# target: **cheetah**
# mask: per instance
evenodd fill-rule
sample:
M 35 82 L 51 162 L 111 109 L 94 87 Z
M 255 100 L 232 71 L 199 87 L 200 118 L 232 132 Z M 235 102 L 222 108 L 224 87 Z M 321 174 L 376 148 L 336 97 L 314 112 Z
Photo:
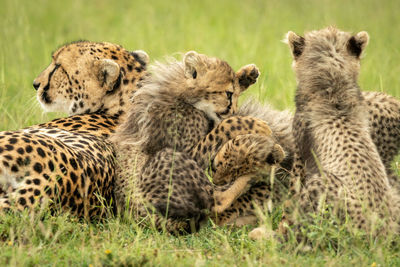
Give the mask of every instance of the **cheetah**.
M 296 109 L 293 121 L 293 131 L 295 143 L 295 164 L 301 165 L 301 171 L 294 170 L 298 193 L 294 199 L 299 199 L 300 212 L 306 214 L 320 210 L 324 204 L 332 205 L 339 216 L 347 214 L 356 228 L 375 234 L 397 233 L 399 229 L 399 194 L 390 184 L 385 167 L 371 136 L 368 118 L 368 110 L 365 99 L 359 88 L 357 81 L 360 65 L 360 58 L 370 38 L 366 32 L 360 32 L 354 35 L 338 30 L 332 26 L 322 30 L 306 33 L 304 38 L 292 32 L 288 33 L 287 40 L 294 58 L 293 66 L 297 79 L 298 86 L 295 99 Z M 377 222 L 377 218 L 384 221 L 384 225 Z
M 7 209 L 11 207 L 21 210 L 25 208 L 32 208 L 45 202 L 50 202 L 52 206 L 59 206 L 75 215 L 88 217 L 99 216 L 103 211 L 103 202 L 111 201 L 115 172 L 115 154 L 111 143 L 106 140 L 125 118 L 127 108 L 133 93 L 140 86 L 140 82 L 146 74 L 146 68 L 149 61 L 148 55 L 142 51 L 130 52 L 115 44 L 80 41 L 62 46 L 52 54 L 52 62 L 34 81 L 33 85 L 37 92 L 37 98 L 44 110 L 65 112 L 70 116 L 16 131 L 0 132 L 0 189 L 2 196 L 0 200 L 0 209 Z
M 252 186 L 249 191 L 237 199 L 229 208 L 219 215 L 221 225 L 228 224 L 234 224 L 238 226 L 245 224 L 257 224 L 257 218 L 255 215 L 255 206 L 264 207 L 271 203 L 275 206 L 280 206 L 283 202 L 291 197 L 296 192 L 288 192 L 289 186 L 290 171 L 293 167 L 295 143 L 292 133 L 293 114 L 288 110 L 281 111 L 274 109 L 270 104 L 261 104 L 255 100 L 250 98 L 241 105 L 235 115 L 255 117 L 264 121 L 269 125 L 277 142 L 283 147 L 286 157 L 281 163 L 275 175 L 274 184 L 270 183 L 268 178 Z M 399 179 L 392 169 L 391 165 L 400 151 L 400 100 L 381 92 L 366 92 L 362 92 L 364 104 L 368 112 L 368 118 L 371 137 L 378 150 L 380 156 L 384 164 L 389 177 L 390 184 L 400 192 L 400 183 Z M 246 218 L 246 220 L 240 219 L 241 217 Z
M 245 66 L 235 73 L 226 62 L 191 51 L 185 54 L 182 62 L 172 60 L 166 63 L 157 63 L 152 66 L 152 72 L 148 79 L 144 80 L 142 88 L 134 94 L 128 117 L 112 138 L 118 148 L 120 166 L 118 171 L 124 179 L 116 179 L 116 204 L 123 210 L 126 206 L 128 197 L 131 210 L 139 217 L 147 216 L 150 211 L 154 211 L 156 228 L 164 227 L 169 232 L 191 232 L 197 230 L 209 213 L 220 213 L 229 206 L 235 199 L 246 191 L 250 184 L 258 179 L 257 173 L 268 172 L 272 166 L 282 161 L 284 157 L 284 151 L 271 136 L 271 132 L 267 124 L 259 120 L 243 116 L 230 116 L 236 111 L 238 95 L 255 82 L 259 74 L 258 69 L 253 65 Z M 207 169 L 212 171 L 212 183 L 207 176 Z

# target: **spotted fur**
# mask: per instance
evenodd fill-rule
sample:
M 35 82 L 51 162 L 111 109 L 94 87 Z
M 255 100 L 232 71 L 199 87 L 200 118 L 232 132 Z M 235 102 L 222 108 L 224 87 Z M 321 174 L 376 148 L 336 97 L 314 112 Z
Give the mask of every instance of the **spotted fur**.
M 279 111 L 274 109 L 269 105 L 262 105 L 255 100 L 249 99 L 241 106 L 236 114 L 242 116 L 251 116 L 265 121 L 271 129 L 273 134 L 277 141 L 284 149 L 286 156 L 280 166 L 277 170 L 273 185 L 268 178 L 263 181 L 258 183 L 236 201 L 224 213 L 220 214 L 219 224 L 233 223 L 239 225 L 246 223 L 256 223 L 257 221 L 255 210 L 255 205 L 262 208 L 267 206 L 271 203 L 275 206 L 279 206 L 293 194 L 295 193 L 293 188 L 292 193 L 288 195 L 290 171 L 293 167 L 295 145 L 292 133 L 293 114 L 289 110 Z M 394 172 L 391 166 L 395 158 L 399 154 L 400 148 L 400 100 L 381 92 L 362 92 L 364 99 L 364 103 L 368 112 L 368 118 L 371 137 L 385 166 L 391 185 L 399 190 L 399 178 Z M 242 217 L 247 219 L 242 221 Z
M 296 94 L 296 111 L 293 123 L 293 129 L 296 147 L 295 151 L 298 164 L 302 166 L 302 170 L 299 174 L 296 182 L 299 187 L 300 210 L 304 213 L 315 212 L 321 209 L 321 198 L 325 199 L 327 204 L 333 205 L 339 215 L 348 214 L 355 227 L 374 233 L 393 233 L 399 231 L 399 195 L 390 184 L 383 162 L 371 137 L 366 102 L 357 84 L 357 80 L 360 64 L 360 57 L 369 39 L 368 35 L 365 31 L 354 35 L 330 27 L 319 31 L 313 31 L 306 34 L 304 38 L 289 31 L 288 42 L 292 50 L 298 50 L 302 53 L 294 53 L 294 68 L 298 82 L 298 88 Z M 295 49 L 300 39 L 304 45 Z M 381 224 L 376 222 L 377 217 L 385 222 Z
M 142 89 L 135 94 L 132 107 L 127 120 L 113 138 L 119 148 L 121 165 L 119 171 L 131 178 L 117 180 L 117 202 L 122 209 L 126 207 L 126 198 L 130 200 L 130 207 L 139 217 L 147 216 L 152 209 L 156 216 L 156 227 L 161 228 L 164 222 L 166 230 L 171 232 L 190 231 L 198 229 L 200 222 L 210 213 L 221 213 L 239 196 L 246 191 L 251 183 L 257 178 L 255 174 L 261 169 L 267 171 L 271 166 L 280 162 L 284 154 L 282 148 L 272 139 L 269 127 L 262 121 L 248 117 L 235 117 L 224 119 L 231 116 L 236 109 L 238 95 L 257 79 L 258 71 L 254 65 L 248 65 L 235 73 L 226 62 L 188 51 L 182 62 L 170 61 L 165 64 L 157 63 L 152 69 L 152 75 L 144 83 Z M 211 184 L 205 171 L 211 162 L 224 185 L 218 186 Z M 227 171 L 224 164 L 220 165 L 221 160 L 225 163 L 232 162 L 239 156 L 238 149 L 248 150 L 248 157 L 235 161 L 243 167 Z M 256 144 L 260 149 L 253 149 L 249 144 Z M 220 160 L 213 165 L 214 157 Z M 221 173 L 218 168 L 225 168 Z
M 45 202 L 50 203 L 51 207 L 61 207 L 79 216 L 99 216 L 103 211 L 104 203 L 109 203 L 111 199 L 115 173 L 115 155 L 113 147 L 106 139 L 124 119 L 129 100 L 146 73 L 148 55 L 142 51 L 130 52 L 117 45 L 106 43 L 97 43 L 82 41 L 63 46 L 53 53 L 51 64 L 34 80 L 34 87 L 37 91 L 37 98 L 45 110 L 67 112 L 70 116 L 17 131 L 0 133 L 0 179 L 2 195 L 0 202 L 0 208 L 15 208 L 19 210 L 26 208 L 32 208 Z

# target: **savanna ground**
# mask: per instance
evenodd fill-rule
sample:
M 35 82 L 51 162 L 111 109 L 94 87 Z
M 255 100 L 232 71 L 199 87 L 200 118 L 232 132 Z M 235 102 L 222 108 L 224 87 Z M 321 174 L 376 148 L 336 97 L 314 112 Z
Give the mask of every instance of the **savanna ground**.
M 371 39 L 362 66 L 360 84 L 363 89 L 383 91 L 400 98 L 400 42 L 399 1 L 345 0 L 282 1 L 278 0 L 259 1 L 255 0 L 151 1 L 97 1 L 0 0 L 0 130 L 16 129 L 55 118 L 66 114 L 43 114 L 36 102 L 32 81 L 50 62 L 50 54 L 59 46 L 70 41 L 81 39 L 118 43 L 130 50 L 143 49 L 155 60 L 165 55 L 192 50 L 223 58 L 236 68 L 249 63 L 257 63 L 262 73 L 259 82 L 246 93 L 242 99 L 251 95 L 280 109 L 294 107 L 295 80 L 291 67 L 291 58 L 287 46 L 280 42 L 289 29 L 298 33 L 331 25 L 353 32 L 364 30 L 369 32 Z M 315 218 L 315 222 L 307 228 L 314 245 L 307 253 L 292 240 L 281 244 L 272 239 L 259 242 L 251 241 L 247 236 L 251 228 L 238 229 L 207 227 L 194 235 L 175 237 L 139 227 L 130 218 L 111 218 L 99 223 L 89 223 L 66 215 L 50 216 L 45 213 L 40 216 L 31 217 L 26 214 L 0 216 L 0 265 L 31 266 L 59 265 L 88 266 L 115 265 L 137 266 L 142 265 L 189 266 L 252 265 L 345 266 L 396 266 L 400 266 L 399 238 L 381 240 L 348 231 L 347 226 L 337 227 L 332 221 Z M 279 206 L 271 215 L 261 218 L 268 228 L 276 227 L 280 215 Z

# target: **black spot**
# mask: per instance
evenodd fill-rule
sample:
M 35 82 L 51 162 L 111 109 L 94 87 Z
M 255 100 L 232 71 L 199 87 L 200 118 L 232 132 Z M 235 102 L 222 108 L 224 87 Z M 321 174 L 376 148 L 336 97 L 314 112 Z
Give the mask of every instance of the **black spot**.
M 17 143 L 17 139 L 15 138 L 10 138 L 9 141 L 10 144 L 14 144 Z
M 68 163 L 66 155 L 62 152 L 61 153 L 61 157 L 63 161 L 63 162 L 67 164 Z
M 34 195 L 37 196 L 39 196 L 41 194 L 40 190 L 36 189 L 34 191 Z
M 57 182 L 61 187 L 63 184 L 63 179 L 61 177 L 57 177 Z
M 69 202 L 69 206 L 71 207 L 71 211 L 74 212 L 76 209 L 76 205 L 73 197 L 70 197 Z
M 41 164 L 39 163 L 35 163 L 33 167 L 36 172 L 40 174 L 42 172 L 43 168 Z
M 72 120 L 77 121 L 82 121 L 82 118 L 77 116 L 73 117 L 72 116 Z
M 39 154 L 43 159 L 46 155 L 43 149 L 39 147 L 37 149 L 38 154 Z
M 10 151 L 14 149 L 15 148 L 11 145 L 5 145 L 5 150 Z
M 92 170 L 89 166 L 86 170 L 87 171 L 87 175 L 90 176 L 91 176 L 92 172 Z
M 48 163 L 49 168 L 52 173 L 54 170 L 54 165 L 52 161 L 50 160 Z
M 118 60 L 118 57 L 113 55 L 112 56 L 111 58 L 115 60 Z
M 25 149 L 27 153 L 31 153 L 33 150 L 32 146 L 28 145 L 28 147 L 27 145 Z
M 22 197 L 18 199 L 18 203 L 23 206 L 26 205 L 26 201 L 24 197 L 23 199 Z
M 18 169 L 17 165 L 13 164 L 15 165 L 12 165 L 11 170 L 13 172 L 18 172 L 19 169 Z
M 22 189 L 17 192 L 22 195 L 26 193 L 26 189 Z
M 41 182 L 40 179 L 35 178 L 34 180 L 33 178 L 33 183 L 36 185 L 40 185 Z
M 78 188 L 76 188 L 73 194 L 74 194 L 75 197 L 79 199 L 81 197 L 81 193 L 80 195 Z
M 84 189 L 85 185 L 85 177 L 82 173 L 80 177 L 81 183 L 81 187 L 83 187 Z
M 73 183 L 75 184 L 76 183 L 78 178 L 74 172 L 70 172 L 70 177 Z
M 24 164 L 24 162 L 22 158 L 20 157 L 18 157 L 16 161 L 19 166 L 23 166 Z
M 65 176 L 68 172 L 66 168 L 63 164 L 59 164 L 59 167 L 61 171 Z
M 61 205 L 64 206 L 65 206 L 67 202 L 67 198 L 64 197 L 62 200 Z M 63 195 L 63 192 L 60 194 Z
M 52 192 L 52 189 L 48 186 L 46 185 L 44 188 L 44 192 L 49 196 L 51 196 Z
M 21 155 L 23 155 L 25 151 L 24 150 L 24 149 L 20 147 L 20 148 L 17 149 L 17 152 Z M 1 150 L 0 152 L 1 154 Z M 0 149 L 1 149 L 1 148 L 0 147 Z
M 69 193 L 71 192 L 71 184 L 69 180 L 67 180 L 66 190 L 68 194 Z
M 74 158 L 71 158 L 69 161 L 74 170 L 77 170 L 77 164 Z

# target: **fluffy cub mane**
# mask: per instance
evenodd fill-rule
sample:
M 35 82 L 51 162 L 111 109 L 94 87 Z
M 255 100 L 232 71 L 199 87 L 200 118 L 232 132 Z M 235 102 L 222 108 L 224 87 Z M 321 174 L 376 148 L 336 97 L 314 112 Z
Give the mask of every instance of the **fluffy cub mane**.
M 185 54 L 184 59 L 179 61 L 174 58 L 167 58 L 165 62 L 156 62 L 149 67 L 150 75 L 143 81 L 141 89 L 136 91 L 132 98 L 132 104 L 128 113 L 128 117 L 118 130 L 113 139 L 118 142 L 133 143 L 140 145 L 147 142 L 151 135 L 149 131 L 152 131 L 150 125 L 155 116 L 160 116 L 153 111 L 162 108 L 166 110 L 170 107 L 175 108 L 179 105 L 189 105 L 196 109 L 196 103 L 199 103 L 205 97 L 204 92 L 213 86 L 206 82 L 213 81 L 213 77 L 218 76 L 220 80 L 234 83 L 235 77 L 235 73 L 229 65 L 224 61 L 206 56 L 192 51 Z M 209 114 L 205 107 L 204 110 L 197 110 L 209 119 L 213 118 L 213 113 Z M 189 80 L 197 79 L 201 81 L 195 87 Z M 206 74 L 211 72 L 213 76 Z

